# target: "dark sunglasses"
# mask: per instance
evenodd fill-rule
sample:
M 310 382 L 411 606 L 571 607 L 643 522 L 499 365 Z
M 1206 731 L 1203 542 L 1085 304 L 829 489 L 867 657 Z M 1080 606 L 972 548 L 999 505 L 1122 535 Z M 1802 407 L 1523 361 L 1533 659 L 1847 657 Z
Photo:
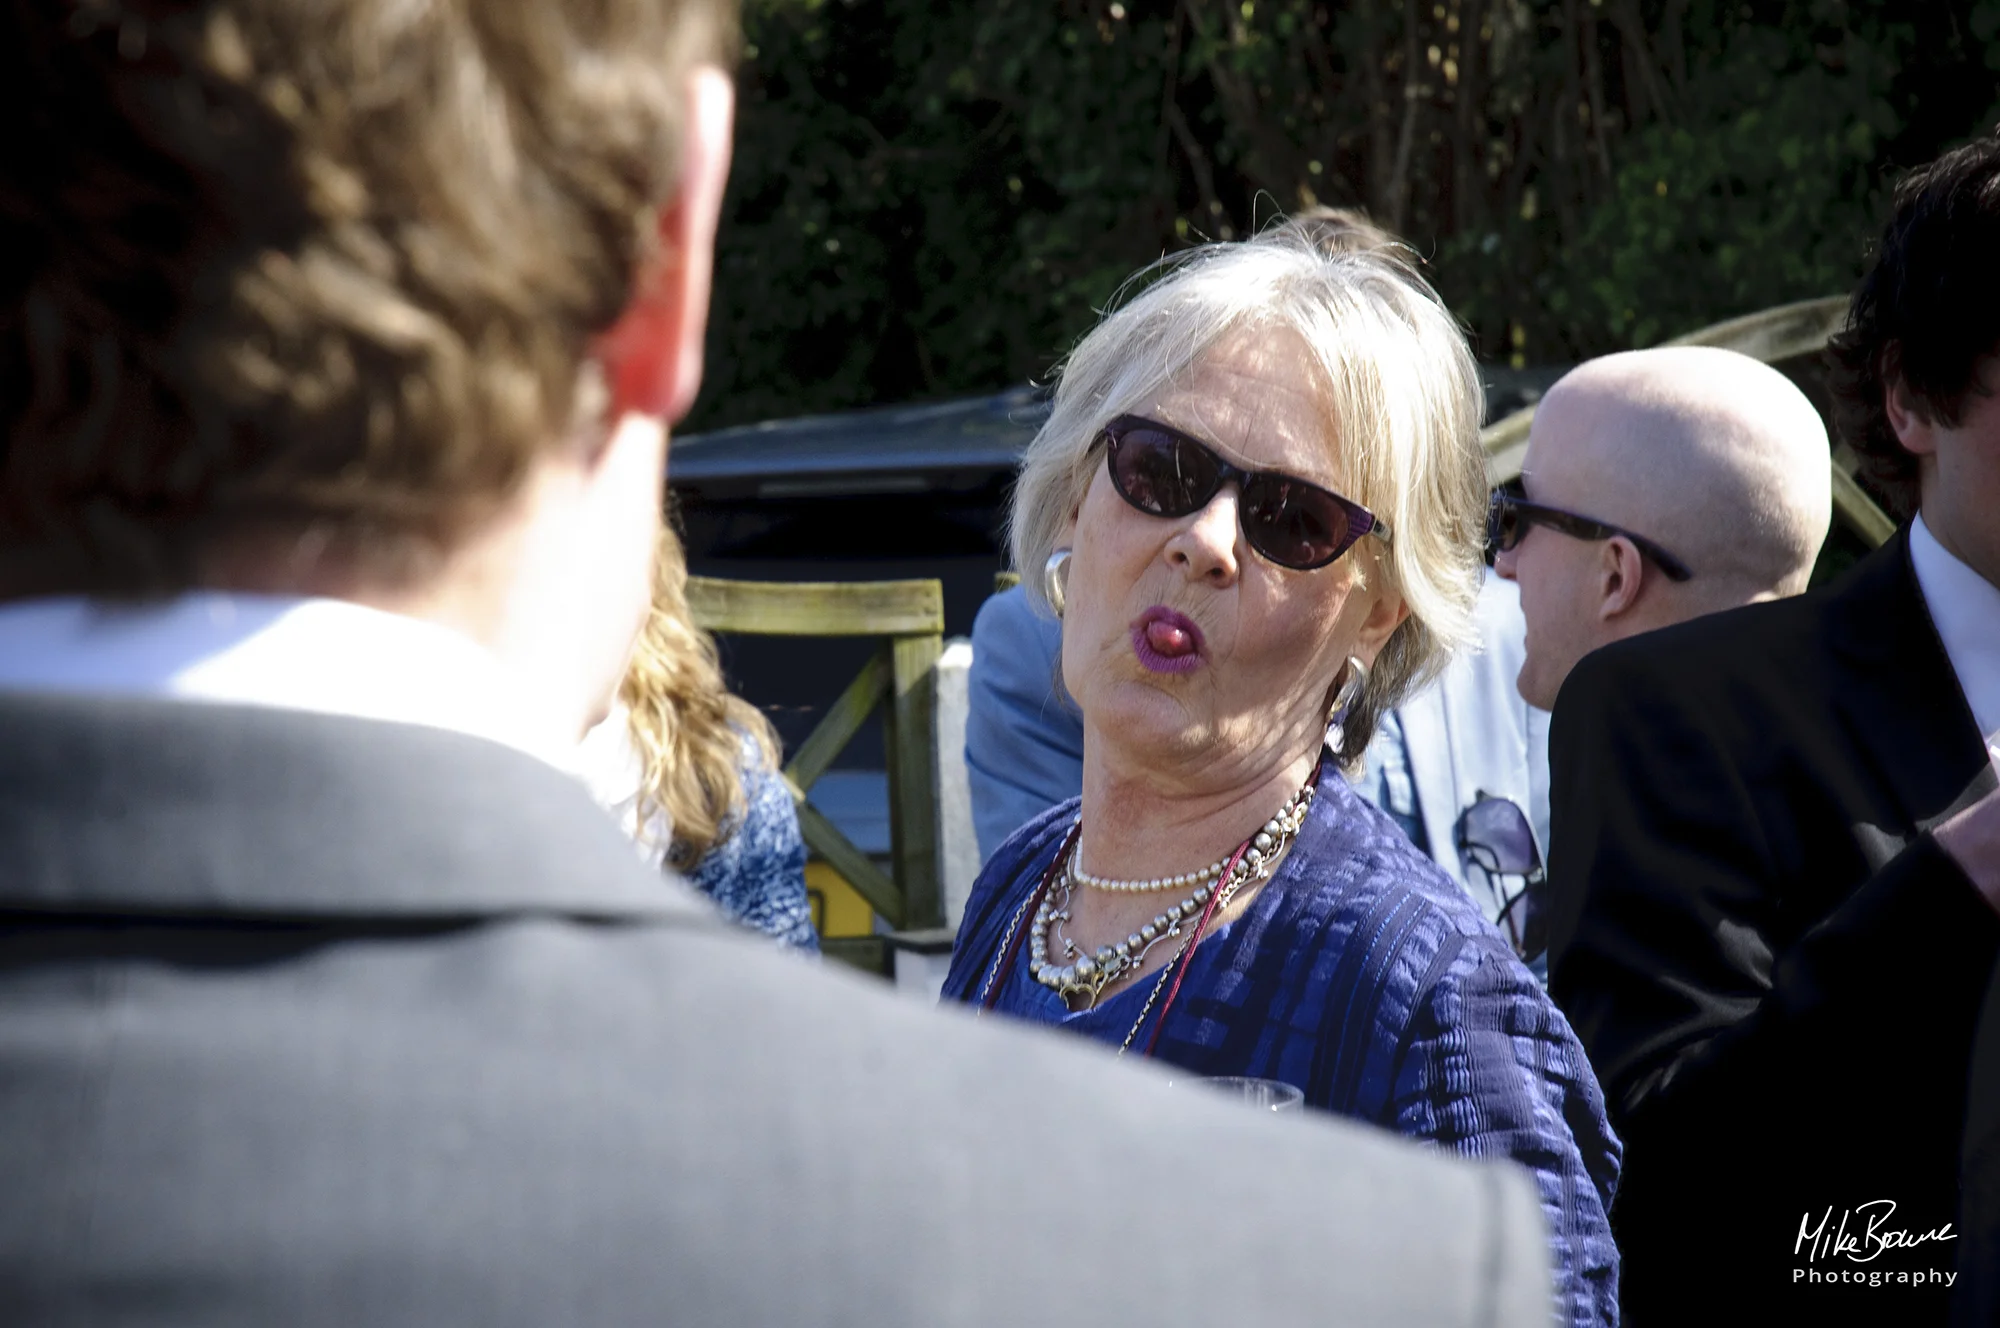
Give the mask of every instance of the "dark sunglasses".
M 1547 885 L 1529 821 L 1520 807 L 1508 799 L 1481 792 L 1460 818 L 1454 835 L 1461 858 L 1486 875 L 1488 887 L 1500 904 L 1496 921 L 1523 962 L 1532 962 L 1546 951 L 1548 923 Z M 1520 877 L 1520 887 L 1509 890 L 1503 878 Z
M 1641 554 L 1652 559 L 1670 579 L 1678 582 L 1690 579 L 1692 573 L 1685 563 L 1656 543 L 1622 528 L 1575 513 L 1535 503 L 1515 494 L 1502 491 L 1493 494 L 1489 508 L 1487 530 L 1488 545 L 1495 552 L 1507 552 L 1517 547 L 1531 525 L 1540 524 L 1579 539 L 1595 541 L 1621 537 L 1630 541 Z
M 1168 426 L 1134 415 L 1120 415 L 1104 426 L 1101 436 L 1106 445 L 1109 475 L 1116 491 L 1131 507 L 1155 517 L 1178 518 L 1204 509 L 1226 482 L 1238 484 L 1240 524 L 1249 547 L 1274 564 L 1297 570 L 1311 570 L 1334 562 L 1365 534 L 1388 540 L 1389 526 L 1363 507 L 1326 489 L 1274 471 L 1248 471 L 1229 463 L 1203 442 Z

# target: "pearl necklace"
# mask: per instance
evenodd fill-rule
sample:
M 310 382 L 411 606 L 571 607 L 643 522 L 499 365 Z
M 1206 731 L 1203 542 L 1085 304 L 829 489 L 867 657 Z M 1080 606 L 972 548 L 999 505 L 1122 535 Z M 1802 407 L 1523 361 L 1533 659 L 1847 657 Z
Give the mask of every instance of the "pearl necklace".
M 1113 893 L 1147 893 L 1202 885 L 1219 876 L 1227 866 L 1235 850 L 1198 871 L 1146 880 L 1124 880 L 1094 876 L 1080 867 L 1080 850 L 1072 852 L 1067 867 L 1070 882 Z M 1262 828 L 1252 839 L 1252 846 L 1262 854 L 1270 853 L 1280 825 L 1313 795 L 1312 785 L 1300 789 Z
M 1029 969 L 1038 982 L 1057 991 L 1072 1008 L 1094 1007 L 1105 988 L 1143 964 L 1149 951 L 1168 937 L 1180 937 L 1183 925 L 1194 924 L 1213 895 L 1219 892 L 1225 905 L 1242 887 L 1265 877 L 1277 855 L 1283 851 L 1303 823 L 1316 791 L 1310 781 L 1252 836 L 1213 868 L 1149 882 L 1112 882 L 1107 885 L 1077 870 L 1075 846 L 1059 884 L 1040 902 L 1029 935 Z M 1170 888 L 1206 877 L 1220 877 L 1233 858 L 1237 865 L 1226 881 L 1200 885 L 1187 899 L 1165 910 L 1128 937 L 1079 956 L 1074 942 L 1059 934 L 1060 924 L 1070 920 L 1070 904 L 1077 884 L 1133 892 Z M 1051 939 L 1061 945 L 1068 963 L 1059 966 L 1051 960 Z
M 1094 876 L 1081 869 L 1073 853 L 1067 868 L 1070 882 L 1113 893 L 1143 893 L 1161 891 L 1205 884 L 1219 876 L 1226 867 L 1229 860 L 1227 855 L 1199 871 L 1147 880 L 1121 880 Z

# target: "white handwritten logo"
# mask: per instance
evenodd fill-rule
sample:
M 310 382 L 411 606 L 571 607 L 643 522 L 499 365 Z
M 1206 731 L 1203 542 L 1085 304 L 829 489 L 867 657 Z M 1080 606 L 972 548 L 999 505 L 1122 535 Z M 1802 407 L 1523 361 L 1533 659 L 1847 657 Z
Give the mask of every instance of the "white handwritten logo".
M 1837 1213 L 1830 1205 L 1815 1222 L 1810 1211 L 1803 1215 L 1794 1247 L 1795 1258 L 1804 1250 L 1807 1263 L 1842 1259 L 1855 1263 L 1869 1263 L 1887 1250 L 1913 1248 L 1929 1243 L 1957 1239 L 1949 1222 L 1928 1231 L 1887 1227 L 1898 1206 L 1894 1200 L 1877 1199 Z

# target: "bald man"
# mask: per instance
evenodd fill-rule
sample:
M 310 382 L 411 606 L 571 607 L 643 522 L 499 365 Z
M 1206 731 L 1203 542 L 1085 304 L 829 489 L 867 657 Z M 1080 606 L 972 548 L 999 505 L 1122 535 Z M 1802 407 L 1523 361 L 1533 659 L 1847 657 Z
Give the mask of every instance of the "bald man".
M 1522 473 L 1522 496 L 1497 495 L 1491 523 L 1497 573 L 1519 583 L 1527 653 L 1516 685 L 1529 704 L 1551 710 L 1568 673 L 1585 654 L 1617 640 L 1722 610 L 1803 592 L 1830 521 L 1829 441 L 1818 412 L 1794 384 L 1769 366 L 1736 352 L 1706 347 L 1671 347 L 1621 353 L 1586 362 L 1557 382 L 1536 411 Z

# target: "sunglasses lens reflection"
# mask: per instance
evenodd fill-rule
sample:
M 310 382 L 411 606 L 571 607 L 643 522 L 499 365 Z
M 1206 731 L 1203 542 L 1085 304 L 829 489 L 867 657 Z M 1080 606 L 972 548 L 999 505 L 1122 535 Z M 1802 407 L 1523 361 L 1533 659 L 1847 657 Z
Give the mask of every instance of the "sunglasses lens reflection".
M 1348 542 L 1348 514 L 1325 492 L 1285 480 L 1260 478 L 1252 481 L 1244 494 L 1243 518 L 1246 534 L 1252 546 L 1276 563 L 1296 568 L 1314 567 L 1331 560 Z
M 1116 440 L 1111 452 L 1113 478 L 1121 495 L 1136 508 L 1157 516 L 1178 517 L 1198 510 L 1210 500 L 1219 486 L 1218 472 L 1211 460 L 1197 449 L 1151 429 L 1133 428 Z
M 1512 802 L 1503 798 L 1487 798 L 1474 803 L 1465 814 L 1463 837 L 1467 843 L 1484 846 L 1495 858 L 1498 871 L 1514 874 L 1523 874 L 1534 871 L 1540 864 L 1531 828 L 1525 814 Z
M 1547 950 L 1546 880 L 1541 876 L 1541 860 L 1527 816 L 1517 804 L 1506 798 L 1482 795 L 1462 814 L 1457 833 L 1459 847 L 1467 865 L 1482 873 L 1500 906 L 1497 922 L 1523 962 L 1532 962 Z
M 1241 498 L 1241 521 L 1247 541 L 1260 555 L 1281 566 L 1304 571 L 1327 564 L 1352 544 L 1354 538 L 1351 514 L 1334 495 L 1311 485 L 1266 472 L 1248 479 Z M 1223 482 L 1223 469 L 1213 455 L 1195 443 L 1143 425 L 1107 430 L 1109 467 L 1115 489 L 1132 506 L 1151 515 L 1175 518 L 1200 510 L 1211 501 Z

